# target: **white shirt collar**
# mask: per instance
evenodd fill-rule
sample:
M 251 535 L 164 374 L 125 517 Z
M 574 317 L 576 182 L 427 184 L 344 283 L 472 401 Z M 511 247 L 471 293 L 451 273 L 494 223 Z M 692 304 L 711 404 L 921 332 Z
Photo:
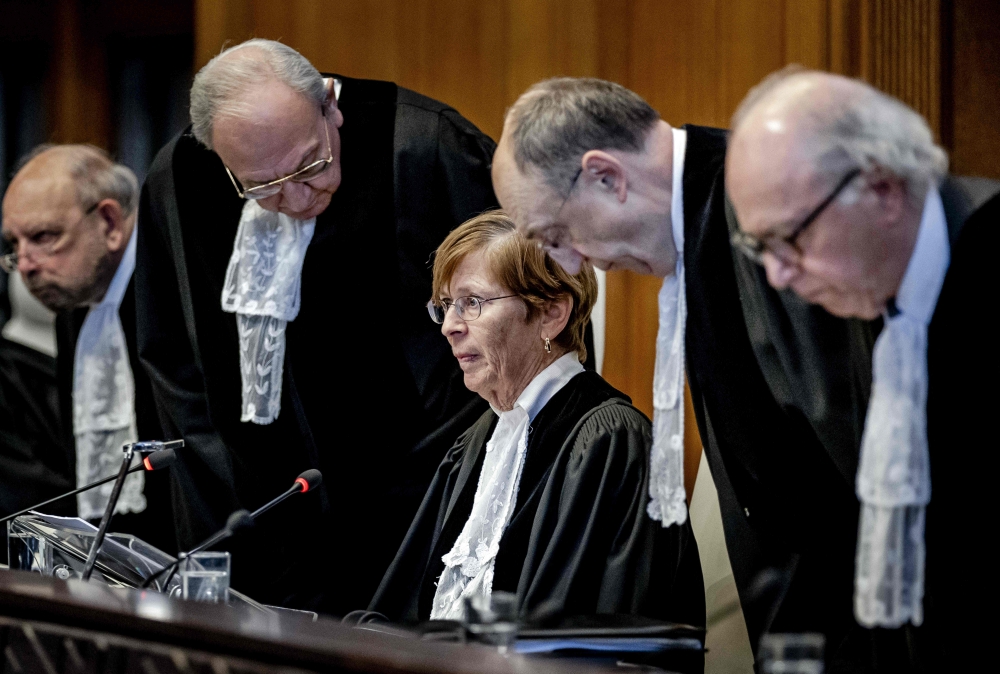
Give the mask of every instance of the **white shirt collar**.
M 560 390 L 574 377 L 585 370 L 580 363 L 577 352 L 573 351 L 562 356 L 538 374 L 528 385 L 520 395 L 515 403 L 515 407 L 519 407 L 526 412 L 529 420 L 533 420 L 541 410 L 559 390 Z M 506 413 L 493 408 L 498 417 Z
M 117 309 L 122 301 L 135 268 L 136 260 L 137 236 L 138 223 L 136 221 L 124 254 L 104 296 L 98 305 L 111 305 Z
M 901 312 L 925 324 L 929 323 L 933 314 L 944 278 L 950 262 L 950 247 L 945 215 L 940 195 L 936 187 L 930 187 L 927 193 L 915 246 L 895 299 L 896 308 Z
M 683 177 L 687 137 L 685 129 L 672 128 L 673 146 L 672 181 L 671 219 L 675 246 L 678 254 L 678 259 L 682 258 L 684 249 L 684 217 L 683 194 Z

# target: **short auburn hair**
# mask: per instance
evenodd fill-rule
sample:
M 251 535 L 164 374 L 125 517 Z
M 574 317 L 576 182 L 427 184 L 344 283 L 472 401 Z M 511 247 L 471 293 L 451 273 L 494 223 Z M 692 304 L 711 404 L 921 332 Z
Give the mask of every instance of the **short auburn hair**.
M 595 272 L 589 264 L 584 264 L 577 275 L 570 275 L 541 248 L 518 232 L 514 223 L 504 211 L 498 209 L 486 212 L 468 220 L 451 232 L 438 248 L 434 256 L 432 294 L 433 301 L 440 301 L 442 287 L 449 284 L 455 272 L 468 255 L 483 251 L 487 270 L 494 281 L 521 298 L 527 309 L 527 320 L 531 321 L 542 309 L 545 303 L 569 295 L 573 304 L 566 327 L 553 341 L 569 350 L 578 352 L 581 362 L 586 361 L 587 353 L 584 341 L 585 329 L 597 297 L 597 282 Z

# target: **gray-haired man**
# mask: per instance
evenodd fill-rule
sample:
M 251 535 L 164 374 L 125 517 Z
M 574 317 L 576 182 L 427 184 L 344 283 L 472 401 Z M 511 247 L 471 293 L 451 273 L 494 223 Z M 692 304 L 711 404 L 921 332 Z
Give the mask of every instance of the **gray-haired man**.
M 447 343 L 423 309 L 432 288 L 429 257 L 449 231 L 469 217 L 496 206 L 488 174 L 494 143 L 452 108 L 390 83 L 321 75 L 303 56 L 279 42 L 252 40 L 222 52 L 197 74 L 191 94 L 192 127 L 160 151 L 144 187 L 137 267 L 140 355 L 150 370 L 167 431 L 189 442 L 175 473 L 178 513 L 185 540 L 192 545 L 212 531 L 237 507 L 255 508 L 285 490 L 303 469 L 320 468 L 324 486 L 269 513 L 234 549 L 234 586 L 265 602 L 340 614 L 367 606 L 407 529 L 440 460 L 454 441 L 482 412 L 484 403 L 466 389 Z
M 862 505 L 855 574 L 854 609 L 858 622 L 869 628 L 903 628 L 895 631 L 873 630 L 874 638 L 901 643 L 899 668 L 920 671 L 975 671 L 993 666 L 993 647 L 977 629 L 977 614 L 996 603 L 991 535 L 981 528 L 995 504 L 995 477 L 1000 470 L 994 421 L 997 395 L 989 393 L 1000 367 L 995 330 L 986 324 L 1000 288 L 994 270 L 1000 232 L 1000 182 L 945 177 L 947 158 L 918 113 L 864 83 L 819 72 L 781 72 L 756 89 L 737 113 L 728 165 L 729 189 L 743 231 L 733 238 L 746 255 L 762 263 L 774 288 L 788 288 L 837 315 L 884 319 L 874 352 L 873 386 L 862 442 L 856 489 Z
M 3 235 L 11 251 L 0 260 L 6 272 L 19 273 L 30 292 L 57 315 L 57 376 L 69 468 L 75 465 L 75 485 L 80 486 L 115 474 L 121 464 L 122 444 L 161 435 L 148 380 L 139 364 L 136 350 L 134 281 L 136 221 L 140 189 L 130 169 L 115 163 L 100 149 L 84 145 L 41 146 L 25 159 L 8 188 L 3 201 Z M 115 512 L 129 516 L 115 518 L 115 530 L 132 532 L 168 550 L 175 546 L 166 481 L 145 485 L 142 473 L 127 478 Z M 92 520 L 101 518 L 111 493 L 111 484 L 77 495 L 78 515 Z
M 684 374 L 686 370 L 706 455 L 719 491 L 727 547 L 753 647 L 764 631 L 816 631 L 826 634 L 831 654 L 839 651 L 853 625 L 849 598 L 857 507 L 851 488 L 869 373 L 862 328 L 771 289 L 755 265 L 733 257 L 724 191 L 725 131 L 695 126 L 673 128 L 637 95 L 613 83 L 587 79 L 555 79 L 532 86 L 510 109 L 494 162 L 494 188 L 521 228 L 569 270 L 583 263 L 665 277 L 660 296 L 660 320 L 654 388 L 654 436 L 651 477 L 653 504 L 649 514 L 665 524 L 684 520 L 684 491 L 680 477 Z M 854 348 L 863 356 L 860 368 L 850 357 Z

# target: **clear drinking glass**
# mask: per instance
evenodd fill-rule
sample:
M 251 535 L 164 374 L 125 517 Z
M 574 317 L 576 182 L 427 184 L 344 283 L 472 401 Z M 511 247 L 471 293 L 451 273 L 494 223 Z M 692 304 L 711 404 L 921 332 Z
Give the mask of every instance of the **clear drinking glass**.
M 761 639 L 759 654 L 762 674 L 824 674 L 824 651 L 825 639 L 822 634 L 810 633 L 800 634 L 765 634 Z
M 506 653 L 515 640 L 518 628 L 516 594 L 498 591 L 492 593 L 490 597 L 474 596 L 465 598 L 466 628 L 480 641 L 497 646 L 500 653 Z
M 213 603 L 227 603 L 230 580 L 230 565 L 231 561 L 229 552 L 199 552 L 191 555 L 181 562 L 179 572 L 181 583 L 181 597 L 190 600 Z

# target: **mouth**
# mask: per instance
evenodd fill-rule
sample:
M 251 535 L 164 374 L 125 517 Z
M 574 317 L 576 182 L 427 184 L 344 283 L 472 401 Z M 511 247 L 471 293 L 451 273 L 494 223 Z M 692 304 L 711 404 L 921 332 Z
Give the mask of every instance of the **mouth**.
M 454 355 L 458 361 L 461 366 L 467 365 L 472 363 L 476 361 L 479 357 L 479 355 L 474 353 L 455 353 Z

